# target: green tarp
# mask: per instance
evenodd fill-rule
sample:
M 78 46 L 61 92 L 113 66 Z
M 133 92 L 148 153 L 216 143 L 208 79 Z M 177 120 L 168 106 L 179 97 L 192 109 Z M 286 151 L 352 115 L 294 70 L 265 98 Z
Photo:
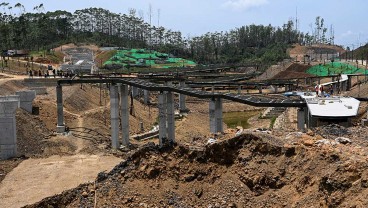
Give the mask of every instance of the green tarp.
M 312 74 L 319 76 L 324 76 L 342 74 L 361 74 L 368 73 L 368 71 L 366 72 L 365 73 L 366 70 L 362 68 L 357 68 L 357 66 L 354 66 L 349 64 L 338 62 L 330 62 L 332 63 L 317 65 L 312 67 L 307 70 L 307 73 Z

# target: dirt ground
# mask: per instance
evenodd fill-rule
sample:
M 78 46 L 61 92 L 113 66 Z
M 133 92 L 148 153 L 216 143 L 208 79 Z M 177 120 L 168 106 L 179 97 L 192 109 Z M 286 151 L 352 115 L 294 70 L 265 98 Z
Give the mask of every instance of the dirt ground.
M 121 159 L 113 156 L 93 155 L 80 155 L 66 156 L 53 156 L 46 158 L 31 158 L 24 161 L 11 171 L 2 182 L 0 188 L 0 194 L 1 198 L 0 203 L 0 207 L 14 208 L 37 202 L 48 196 L 60 193 L 65 190 L 73 188 L 79 185 L 79 184 L 94 180 L 97 174 L 102 171 L 109 171 L 121 161 Z
M 295 132 L 278 136 L 270 135 L 266 133 L 249 133 L 201 148 L 182 145 L 170 150 L 160 150 L 150 144 L 134 152 L 125 160 L 108 173 L 100 173 L 95 182 L 82 185 L 28 207 L 46 207 L 54 204 L 67 207 L 238 207 L 366 207 L 368 203 L 366 199 L 368 191 L 366 168 L 367 156 L 367 142 L 358 137 L 354 137 L 352 144 L 331 143 L 334 138 L 329 138 L 330 143 L 323 144 L 318 142 L 323 132 L 331 130 L 336 127 L 331 126 L 308 134 Z M 338 131 L 345 136 L 350 134 L 346 130 L 337 127 Z M 354 129 L 364 134 L 368 133 L 366 129 Z

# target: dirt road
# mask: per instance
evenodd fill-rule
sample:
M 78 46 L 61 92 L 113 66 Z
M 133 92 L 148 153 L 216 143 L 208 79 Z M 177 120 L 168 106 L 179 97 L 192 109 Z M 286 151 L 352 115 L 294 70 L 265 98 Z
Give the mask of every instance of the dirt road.
M 46 197 L 60 193 L 65 190 L 73 188 L 79 185 L 79 184 L 94 180 L 99 172 L 104 171 L 109 171 L 122 160 L 113 156 L 83 155 L 75 155 L 73 156 L 54 156 L 44 159 L 28 159 L 23 162 L 11 172 L 6 177 L 0 184 L 0 207 L 14 208 L 37 202 Z

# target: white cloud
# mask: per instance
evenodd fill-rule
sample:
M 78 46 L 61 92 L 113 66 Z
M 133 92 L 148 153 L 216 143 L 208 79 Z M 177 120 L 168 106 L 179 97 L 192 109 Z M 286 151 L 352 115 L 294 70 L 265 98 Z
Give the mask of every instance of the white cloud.
M 254 7 L 258 7 L 269 3 L 268 0 L 227 0 L 222 6 L 226 8 L 230 8 L 234 10 L 247 10 Z

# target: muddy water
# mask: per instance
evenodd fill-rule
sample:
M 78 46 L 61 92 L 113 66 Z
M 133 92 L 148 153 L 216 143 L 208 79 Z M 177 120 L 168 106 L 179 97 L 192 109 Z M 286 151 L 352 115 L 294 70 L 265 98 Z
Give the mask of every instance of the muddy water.
M 223 113 L 223 120 L 229 128 L 235 128 L 238 126 L 242 126 L 244 129 L 249 128 L 252 126 L 248 123 L 248 119 L 254 116 L 261 115 L 259 114 L 263 111 L 251 110 L 253 111 L 234 112 L 229 112 Z

